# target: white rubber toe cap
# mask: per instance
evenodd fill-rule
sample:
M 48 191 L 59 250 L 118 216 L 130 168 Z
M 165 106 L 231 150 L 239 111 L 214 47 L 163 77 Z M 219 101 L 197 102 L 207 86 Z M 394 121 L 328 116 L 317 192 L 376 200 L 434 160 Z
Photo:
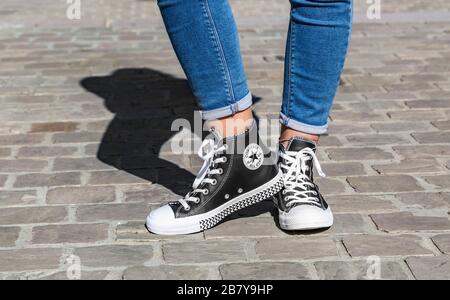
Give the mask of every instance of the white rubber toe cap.
M 159 228 L 170 227 L 170 226 L 175 219 L 175 217 L 174 213 L 172 209 L 169 205 L 165 205 L 151 211 L 149 215 L 147 216 L 146 223 L 147 227 L 151 232 L 153 228 Z
M 330 227 L 333 223 L 333 216 L 330 208 L 329 207 L 325 210 L 315 206 L 311 205 L 301 205 L 293 207 L 288 213 L 281 211 L 279 213 L 279 219 L 281 228 L 288 230 L 309 230 L 314 229 L 325 228 Z
M 164 205 L 152 211 L 148 216 L 146 222 L 147 229 L 151 232 L 156 234 L 165 235 L 169 235 L 186 234 L 193 233 L 201 231 L 199 220 L 199 216 L 193 216 L 180 218 L 176 218 L 173 209 L 168 205 Z

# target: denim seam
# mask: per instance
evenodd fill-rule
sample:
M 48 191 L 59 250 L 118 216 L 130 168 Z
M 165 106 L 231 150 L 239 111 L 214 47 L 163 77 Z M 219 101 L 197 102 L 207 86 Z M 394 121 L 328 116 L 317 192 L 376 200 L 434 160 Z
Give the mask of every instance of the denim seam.
M 350 3 L 348 14 L 349 18 L 349 23 L 348 21 L 349 26 L 347 32 L 347 38 L 345 44 L 343 48 L 343 52 L 341 56 L 342 57 L 340 63 L 341 71 L 336 79 L 336 85 L 335 94 L 333 95 L 333 99 L 336 94 L 337 90 L 339 87 L 339 83 L 343 68 L 344 68 L 345 61 L 346 57 L 346 53 L 347 53 L 351 37 L 353 13 L 353 1 L 351 0 Z
M 200 3 L 203 11 L 204 16 L 206 19 L 206 24 L 208 28 L 209 33 L 214 46 L 214 49 L 217 55 L 218 63 L 220 67 L 222 75 L 222 78 L 224 82 L 227 101 L 229 104 L 231 101 L 231 96 L 229 93 L 228 84 L 226 79 L 225 70 L 220 55 L 217 42 L 212 27 L 211 21 L 206 8 L 206 1 L 208 0 L 199 0 Z
M 210 10 L 208 0 L 204 0 L 205 5 L 205 9 L 211 26 L 219 54 L 223 70 L 224 79 L 227 87 L 227 92 L 228 96 L 229 104 L 233 104 L 236 99 L 235 98 L 233 89 L 232 85 L 232 81 L 229 70 L 228 66 L 220 39 L 219 35 L 217 31 L 215 23 Z M 235 108 L 232 106 L 233 113 L 235 112 Z
M 291 113 L 293 92 L 292 71 L 293 65 L 294 53 L 293 48 L 295 44 L 295 36 L 293 22 L 291 16 L 290 21 L 290 28 L 289 51 L 289 61 L 288 82 L 289 86 L 288 91 L 288 97 L 287 101 L 288 101 L 287 109 L 287 113 L 290 117 Z
M 342 56 L 343 58 L 341 62 L 342 68 L 344 67 L 345 59 L 345 55 L 348 50 L 349 45 L 351 36 L 352 28 L 353 10 L 353 2 L 352 0 L 350 1 L 349 12 L 349 27 L 347 33 L 347 38 L 346 43 L 344 49 L 344 55 Z

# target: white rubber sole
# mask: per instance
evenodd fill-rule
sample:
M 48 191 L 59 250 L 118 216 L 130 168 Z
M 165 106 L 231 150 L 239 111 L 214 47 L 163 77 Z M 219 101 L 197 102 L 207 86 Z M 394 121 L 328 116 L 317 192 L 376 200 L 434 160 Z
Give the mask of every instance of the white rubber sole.
M 294 214 L 287 214 L 279 210 L 279 223 L 280 227 L 284 230 L 310 230 L 328 228 L 332 226 L 334 221 L 333 215 L 330 208 L 328 206 L 327 210 L 323 211 L 320 216 L 309 215 L 305 216 L 297 216 Z
M 278 193 L 283 187 L 282 171 L 280 171 L 273 179 L 261 186 L 253 190 L 234 198 L 221 206 L 209 212 L 193 216 L 168 220 L 161 220 L 157 222 L 152 219 L 150 214 L 147 218 L 146 226 L 149 231 L 156 234 L 165 235 L 174 235 L 196 233 L 210 228 L 216 225 L 226 217 L 234 212 L 262 201 Z

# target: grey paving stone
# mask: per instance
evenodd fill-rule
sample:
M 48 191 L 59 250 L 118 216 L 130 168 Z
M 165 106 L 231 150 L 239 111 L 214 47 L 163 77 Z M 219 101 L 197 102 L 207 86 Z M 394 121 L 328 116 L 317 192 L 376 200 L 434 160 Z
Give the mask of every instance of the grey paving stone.
M 227 241 L 219 241 L 216 240 L 212 241 L 202 241 L 178 243 L 169 243 L 163 244 L 162 248 L 164 260 L 169 264 L 179 264 L 181 259 L 184 264 L 195 263 L 221 262 L 246 261 L 247 259 L 247 253 L 244 242 L 231 240 Z
M 193 266 L 182 266 L 160 265 L 162 266 L 150 267 L 138 266 L 127 268 L 123 273 L 123 279 L 128 280 L 201 280 L 218 279 L 217 271 L 215 267 L 204 267 L 192 265 Z
M 362 216 L 363 215 L 355 214 L 334 214 L 334 222 L 332 227 L 326 231 L 326 233 L 335 234 L 340 234 L 361 233 L 368 233 L 367 226 Z
M 78 207 L 76 213 L 76 217 L 78 221 L 83 222 L 93 222 L 103 220 L 118 220 L 116 221 L 125 220 L 145 220 L 152 207 L 145 203 L 127 203 L 125 204 L 107 204 L 87 205 Z
M 99 141 L 102 139 L 103 133 L 99 132 L 71 132 L 67 133 L 55 133 L 53 136 L 52 141 L 57 144 L 60 143 L 73 143 L 94 142 Z
M 7 175 L 0 175 L 0 187 L 4 186 L 4 184 L 5 184 L 8 177 Z
M 299 260 L 328 257 L 334 257 L 338 256 L 336 243 L 330 238 L 317 238 L 313 237 L 311 238 L 293 238 L 271 239 L 262 239 L 258 241 L 255 248 L 258 256 L 261 260 L 286 260 L 287 258 Z
M 426 108 L 450 108 L 450 104 L 448 100 L 442 99 L 438 99 L 440 100 L 420 100 L 406 101 L 405 104 L 409 107 L 413 109 L 417 108 L 421 109 Z
M 410 121 L 419 120 L 423 121 L 424 120 L 435 121 L 444 117 L 442 111 L 426 110 L 406 110 L 404 111 L 393 111 L 388 113 L 388 115 L 391 119 L 396 121 L 399 120 Z
M 416 216 L 410 213 L 404 212 L 399 213 L 372 214 L 371 217 L 377 225 L 378 229 L 384 231 L 388 232 L 405 231 L 417 231 L 440 230 L 450 230 L 450 221 L 448 218 L 444 217 L 420 216 Z
M 124 171 L 95 171 L 90 173 L 90 178 L 88 183 L 92 185 L 111 184 L 120 184 L 141 183 L 147 183 L 149 181 Z M 156 173 L 151 174 L 146 174 L 149 172 L 145 173 L 147 179 L 149 175 L 150 175 L 156 179 Z
M 356 192 L 388 192 L 386 193 L 393 192 L 419 191 L 424 189 L 416 183 L 418 182 L 412 177 L 407 175 L 382 175 L 378 176 L 352 177 L 347 179 L 350 185 L 354 188 Z
M 178 195 L 164 187 L 156 184 L 145 184 L 143 185 L 138 185 L 127 187 L 123 190 L 124 198 L 124 202 L 136 202 L 159 203 L 164 203 L 170 201 L 174 201 L 182 196 Z
M 0 191 L 0 207 L 4 207 L 18 205 L 31 205 L 36 203 L 37 201 L 37 195 L 35 190 L 15 191 L 10 191 L 6 190 L 4 191 Z
M 62 255 L 62 250 L 57 248 L 34 248 L 32 249 L 24 249 L 4 250 L 0 250 L 0 272 L 5 272 L 33 270 L 54 269 L 58 269 Z
M 16 173 L 23 172 L 35 172 L 42 171 L 48 164 L 48 162 L 43 160 L 20 159 L 10 160 L 0 159 L 0 172 Z
M 15 135 L 0 135 L 0 145 L 21 145 L 38 144 L 42 142 L 44 137 L 44 135 L 40 134 L 17 134 Z
M 326 200 L 332 209 L 333 212 L 338 213 L 354 213 L 386 211 L 390 211 L 396 209 L 390 200 L 385 199 L 378 197 L 363 195 L 340 195 L 336 196 L 328 196 Z
M 362 124 L 340 124 L 330 123 L 329 126 L 328 130 L 329 134 L 348 134 L 361 133 L 365 133 L 372 132 L 372 130 L 370 126 Z
M 317 178 L 316 177 L 315 182 L 319 187 L 321 193 L 325 195 L 343 193 L 345 190 L 345 185 L 340 181 L 334 179 L 328 178 Z
M 410 75 L 402 76 L 402 80 L 406 81 L 406 82 L 410 81 L 415 82 L 420 82 L 439 81 L 446 81 L 446 77 L 441 75 L 435 74 L 413 74 L 415 75 Z
M 441 251 L 444 253 L 449 254 L 450 252 L 450 234 L 440 234 L 442 235 L 437 235 L 432 237 L 432 240 L 436 245 L 439 249 Z
M 21 228 L 19 227 L 2 227 L 4 226 L 0 227 L 0 247 L 14 247 L 15 243 L 19 236 Z
M 400 132 L 419 131 L 423 131 L 430 130 L 431 128 L 429 123 L 425 122 L 384 122 L 382 123 L 375 123 L 370 125 L 370 127 L 374 129 L 377 132 Z
M 403 82 L 399 84 L 390 84 L 382 86 L 387 90 L 390 91 L 411 91 L 428 90 L 432 90 L 436 88 L 431 84 L 427 82 L 425 82 L 417 83 L 409 82 L 405 83 Z
M 153 257 L 153 249 L 151 245 L 105 245 L 101 246 L 96 246 L 79 248 L 75 249 L 74 254 L 79 256 L 81 261 L 82 266 L 93 267 L 127 266 L 140 265 Z
M 35 226 L 32 230 L 32 244 L 47 244 L 70 243 L 91 243 L 106 240 L 108 237 L 109 224 L 103 224 L 73 224 L 55 225 Z
M 320 138 L 320 146 L 326 147 L 337 146 L 341 146 L 342 144 L 337 137 L 328 135 L 329 136 L 324 136 Z
M 421 144 L 445 143 L 450 143 L 450 131 L 448 132 L 436 132 L 416 133 L 412 133 L 413 138 L 418 142 Z
M 65 207 L 57 206 L 43 206 L 39 207 L 18 207 L 0 208 L 0 225 L 19 224 L 46 223 L 57 223 L 63 221 L 67 217 L 67 212 Z
M 87 187 L 58 187 L 50 189 L 47 193 L 46 202 L 49 204 L 71 204 L 94 203 L 98 203 L 111 202 L 115 201 L 116 197 L 115 190 L 114 186 L 91 186 Z
M 432 125 L 436 127 L 437 129 L 442 130 L 450 130 L 450 120 L 441 120 L 443 121 L 438 121 L 432 122 Z
M 437 186 L 443 188 L 449 188 L 450 186 L 450 175 L 437 175 L 435 176 L 424 176 L 423 178 L 429 183 Z
M 110 271 L 102 270 L 89 271 L 81 269 L 80 276 L 79 280 L 102 280 L 106 279 L 107 275 L 108 275 Z M 67 271 L 60 271 L 62 272 L 57 272 L 50 275 L 44 276 L 37 279 L 41 280 L 73 280 L 69 272 L 69 277 Z
M 391 110 L 402 109 L 406 108 L 404 104 L 400 101 L 394 101 L 390 100 L 382 101 L 377 101 L 374 100 L 366 102 L 350 103 L 347 105 L 349 109 L 353 111 L 366 112 L 373 112 L 373 111 L 377 112 Z
M 299 263 L 291 262 L 260 262 L 258 263 L 240 263 L 224 264 L 219 267 L 222 279 L 227 280 L 303 280 L 312 278 L 305 266 Z
M 342 112 L 336 111 L 338 112 L 332 112 L 330 117 L 333 121 L 338 122 L 343 121 L 350 122 L 348 121 L 359 122 L 365 122 L 382 121 L 387 119 L 384 114 L 372 113 L 362 112 L 340 111 Z
M 5 148 L 0 148 L 0 157 L 2 158 L 7 157 L 11 155 L 11 149 Z
M 115 168 L 110 165 L 104 163 L 98 160 L 98 158 L 92 157 L 86 158 L 56 158 L 54 162 L 53 169 L 55 171 L 71 171 L 94 170 L 107 170 Z
M 346 162 L 342 163 L 322 163 L 321 165 L 323 170 L 326 174 L 328 176 L 346 176 L 361 175 L 365 175 L 366 173 L 362 164 L 357 162 Z
M 372 166 L 378 173 L 383 174 L 395 174 L 416 173 L 426 173 L 442 171 L 443 167 L 434 159 L 406 159 L 394 164 L 377 164 Z
M 446 158 L 450 156 L 450 145 L 416 145 L 412 146 L 394 146 L 393 148 L 395 152 L 404 157 L 413 159 L 420 158 L 437 158 L 442 157 Z
M 25 157 L 31 157 L 35 158 L 42 157 L 53 157 L 70 156 L 74 154 L 78 151 L 78 147 L 68 147 L 52 146 L 54 147 L 46 146 L 36 146 L 34 147 L 26 146 L 20 148 L 18 152 L 17 156 L 22 158 Z
M 395 144 L 397 145 L 402 144 L 406 144 L 411 143 L 402 136 L 398 135 L 390 134 L 366 134 L 364 135 L 352 135 L 346 136 L 346 138 L 352 146 L 378 146 L 390 144 Z
M 21 175 L 18 175 L 14 183 L 14 187 L 20 188 L 35 187 L 51 187 L 58 186 L 79 185 L 81 182 L 80 178 L 81 174 L 76 172 L 66 172 L 64 173 L 33 173 Z
M 365 261 L 340 261 L 318 262 L 314 264 L 318 273 L 319 279 L 324 280 L 398 280 L 406 280 L 410 278 L 402 267 L 401 262 L 385 261 L 380 261 L 380 274 L 375 273 L 372 269 L 374 262 L 373 260 L 369 260 Z
M 435 257 L 411 257 L 406 259 L 407 263 L 414 275 L 416 279 L 423 280 L 450 280 L 450 259 L 448 255 L 442 255 Z
M 401 100 L 414 99 L 417 97 L 415 93 L 402 91 L 392 91 L 392 92 L 385 93 L 387 92 L 379 93 L 364 93 L 364 97 L 369 101 L 390 100 Z M 388 69 L 389 66 L 384 66 L 379 69 L 389 70 Z M 375 69 L 371 69 L 372 72 Z M 404 70 L 403 67 L 402 70 Z
M 419 192 L 417 193 L 405 193 L 397 194 L 395 197 L 405 205 L 409 208 L 416 209 L 431 209 L 442 208 L 446 209 L 450 203 L 450 193 L 446 192 Z
M 407 235 L 398 236 L 376 235 L 353 235 L 344 237 L 343 242 L 347 250 L 352 257 L 383 256 L 398 256 L 419 255 L 432 254 L 432 252 L 422 246 L 419 237 Z
M 381 160 L 392 159 L 393 155 L 390 153 L 378 148 L 368 147 L 363 148 L 345 148 L 327 149 L 325 150 L 331 160 L 342 161 L 350 161 L 354 160 L 358 161 L 373 160 Z

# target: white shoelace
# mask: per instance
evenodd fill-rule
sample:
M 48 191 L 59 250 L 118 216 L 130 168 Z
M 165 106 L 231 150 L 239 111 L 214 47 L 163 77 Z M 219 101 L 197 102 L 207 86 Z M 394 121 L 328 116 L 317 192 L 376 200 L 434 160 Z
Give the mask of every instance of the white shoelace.
M 308 187 L 314 188 L 314 184 L 306 174 L 309 169 L 307 162 L 312 159 L 320 177 L 325 177 L 325 175 L 321 168 L 320 164 L 314 152 L 311 148 L 305 148 L 299 151 L 290 151 L 280 152 L 280 155 L 283 160 L 279 167 L 283 169 L 284 188 L 283 192 L 285 195 L 286 206 L 289 207 L 297 203 L 306 204 L 317 204 L 319 199 L 316 191 L 308 189 Z
M 213 185 L 217 185 L 217 179 L 205 178 L 207 175 L 222 174 L 224 169 L 220 168 L 217 168 L 217 164 L 226 162 L 227 157 L 223 156 L 219 158 L 213 159 L 216 154 L 223 151 L 227 151 L 227 145 L 223 145 L 220 147 L 215 143 L 213 139 L 206 138 L 203 142 L 198 152 L 199 157 L 204 160 L 203 166 L 201 168 L 192 186 L 193 190 L 186 194 L 186 196 L 177 201 L 182 205 L 186 211 L 190 210 L 189 202 L 200 203 L 200 197 L 191 196 L 198 193 L 202 193 L 206 196 L 209 192 L 207 188 L 201 189 L 197 188 L 202 184 L 205 183 Z

